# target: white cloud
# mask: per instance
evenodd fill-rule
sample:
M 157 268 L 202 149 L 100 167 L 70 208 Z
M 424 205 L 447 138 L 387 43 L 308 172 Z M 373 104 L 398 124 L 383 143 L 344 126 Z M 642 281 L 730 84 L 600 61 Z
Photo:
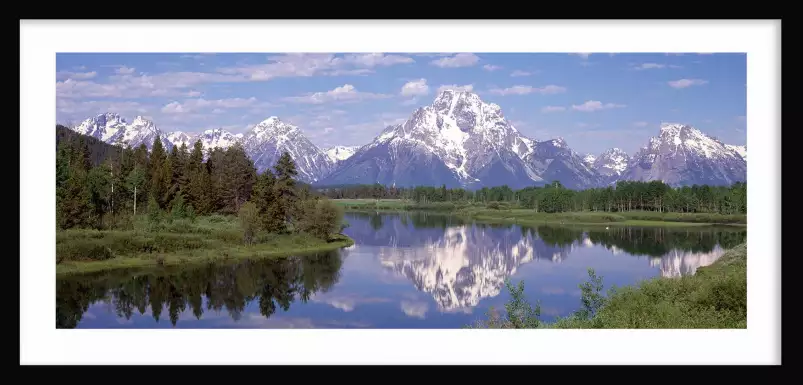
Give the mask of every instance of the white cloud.
M 496 65 L 487 64 L 483 66 L 484 71 L 485 70 L 491 72 L 502 69 L 504 67 Z
M 648 122 L 640 121 L 638 121 L 633 123 L 633 126 L 638 127 L 644 127 L 648 126 Z
M 573 55 L 578 56 L 584 59 L 588 59 L 588 57 L 593 53 L 570 53 L 570 55 Z
M 208 110 L 215 113 L 215 110 L 220 110 L 216 113 L 221 113 L 224 109 L 241 108 L 250 107 L 256 104 L 258 100 L 254 97 L 249 98 L 237 98 L 210 100 L 202 99 L 190 99 L 186 100 L 182 103 L 175 101 L 170 102 L 161 109 L 162 113 L 175 114 L 181 114 Z
M 680 89 L 696 85 L 703 85 L 708 83 L 708 80 L 696 79 L 678 79 L 680 80 L 668 81 L 669 86 L 673 88 Z
M 658 63 L 643 63 L 635 67 L 635 69 L 643 70 L 644 69 L 657 69 L 664 68 L 667 66 L 666 65 Z
M 132 101 L 78 101 L 71 99 L 57 99 L 56 104 L 56 108 L 60 120 L 71 120 L 82 121 L 88 117 L 107 112 L 115 112 L 124 115 L 140 115 L 156 108 Z
M 616 108 L 622 108 L 626 105 L 611 103 L 607 103 L 603 104 L 603 103 L 599 101 L 595 101 L 591 100 L 584 103 L 580 105 L 572 105 L 572 109 L 579 111 L 587 112 L 591 112 L 600 110 Z
M 370 99 L 378 99 L 390 97 L 390 95 L 378 94 L 358 91 L 352 84 L 346 84 L 332 90 L 324 92 L 317 92 L 301 96 L 287 97 L 283 99 L 290 102 L 314 104 L 319 104 L 333 102 L 352 102 Z
M 430 64 L 443 68 L 450 68 L 467 67 L 475 65 L 481 59 L 472 53 L 459 53 L 451 57 L 444 57 L 440 59 L 433 60 Z
M 124 75 L 131 74 L 135 71 L 135 68 L 125 66 L 121 66 L 114 71 L 117 72 L 115 73 Z
M 682 68 L 681 66 L 675 65 L 670 64 L 670 65 L 659 63 L 640 63 L 642 64 L 635 65 L 634 64 L 633 69 L 638 70 L 657 69 L 668 68 Z
M 473 91 L 473 86 L 472 84 L 464 85 L 457 85 L 453 84 L 451 85 L 442 85 L 438 88 L 437 92 L 439 93 L 446 90 L 451 90 L 460 92 L 464 91 L 471 92 Z
M 93 78 L 97 76 L 97 72 L 93 71 L 89 72 L 79 72 L 61 71 L 57 73 L 57 78 L 61 79 L 84 80 Z
M 542 112 L 547 113 L 554 112 L 558 112 L 565 111 L 566 108 L 562 106 L 546 106 L 541 109 Z
M 124 97 L 128 98 L 180 96 L 186 93 L 181 89 L 209 83 L 231 83 L 263 81 L 284 77 L 337 76 L 348 75 L 363 75 L 372 73 L 372 67 L 387 66 L 415 62 L 412 58 L 399 55 L 369 54 L 351 54 L 340 57 L 330 54 L 318 54 L 293 53 L 270 56 L 267 63 L 254 65 L 240 65 L 219 68 L 214 72 L 168 72 L 153 74 L 133 75 L 133 68 L 116 66 L 118 75 L 111 76 L 103 83 L 85 80 L 95 77 L 94 72 L 81 75 L 60 73 L 60 79 L 67 79 L 56 83 L 57 96 L 62 98 L 113 97 Z M 194 58 L 201 55 L 181 55 Z
M 512 77 L 516 77 L 531 76 L 532 74 L 532 73 L 525 71 L 519 70 L 515 70 L 509 75 Z
M 382 53 L 367 53 L 365 54 L 357 54 L 347 55 L 343 58 L 347 63 L 362 67 L 371 68 L 379 66 L 390 66 L 400 64 L 407 64 L 414 63 L 415 60 L 409 57 L 400 55 L 386 55 Z
M 403 300 L 400 305 L 403 312 L 408 316 L 417 318 L 424 319 L 428 309 L 428 305 L 424 302 L 415 302 Z
M 429 90 L 426 79 L 422 78 L 420 79 L 408 82 L 402 86 L 401 91 L 401 95 L 406 96 L 415 96 L 424 95 L 428 94 Z
M 502 89 L 493 89 L 489 90 L 490 93 L 500 95 L 524 95 L 533 93 L 546 94 L 553 94 L 565 92 L 567 88 L 563 87 L 554 85 L 548 85 L 540 88 L 524 85 L 517 85 L 508 88 Z

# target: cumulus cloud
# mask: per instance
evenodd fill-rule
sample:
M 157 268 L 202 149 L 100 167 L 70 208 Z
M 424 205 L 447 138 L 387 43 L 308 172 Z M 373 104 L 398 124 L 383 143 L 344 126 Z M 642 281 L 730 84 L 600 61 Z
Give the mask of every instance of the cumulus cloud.
M 430 64 L 434 65 L 441 68 L 449 68 L 468 67 L 476 65 L 480 59 L 479 57 L 472 53 L 459 53 L 455 55 L 450 57 L 445 57 L 431 61 Z
M 604 103 L 597 101 L 591 100 L 584 103 L 580 105 L 572 105 L 572 109 L 574 110 L 586 112 L 591 112 L 600 110 L 618 108 L 622 108 L 626 105 L 611 103 Z
M 115 73 L 124 75 L 131 74 L 135 71 L 135 68 L 124 66 L 122 66 L 114 70 L 117 72 Z
M 424 319 L 426 314 L 428 310 L 428 305 L 423 302 L 416 302 L 403 300 L 400 305 L 402 310 L 407 316 L 417 318 Z
M 656 63 L 648 62 L 650 63 L 646 63 L 636 64 L 631 67 L 636 70 L 661 69 L 666 68 L 682 68 L 681 66 L 669 64 Z
M 275 78 L 294 77 L 360 75 L 373 73 L 372 68 L 389 66 L 415 62 L 411 57 L 400 55 L 387 55 L 379 53 L 352 54 L 340 56 L 316 53 L 291 53 L 270 56 L 266 63 L 251 65 L 241 64 L 218 68 L 213 72 L 190 71 L 166 72 L 150 75 L 134 75 L 134 68 L 117 66 L 116 75 L 110 76 L 103 82 L 89 81 L 96 73 L 59 73 L 59 81 L 56 85 L 58 98 L 95 98 L 99 97 L 126 98 L 181 96 L 186 93 L 185 89 L 203 84 L 216 83 L 235 83 L 268 81 Z M 200 55 L 183 55 L 193 57 Z
M 450 85 L 442 85 L 438 88 L 437 92 L 439 93 L 446 90 L 450 90 L 460 92 L 466 91 L 468 92 L 472 92 L 473 90 L 473 86 L 472 84 L 464 85 L 457 85 L 454 84 Z
M 416 61 L 410 57 L 399 55 L 386 55 L 382 53 L 366 53 L 364 54 L 356 54 L 346 55 L 344 58 L 345 62 L 351 64 L 358 66 L 369 68 L 380 66 L 390 66 L 400 64 L 410 64 Z
M 515 70 L 509 75 L 512 77 L 516 77 L 531 76 L 532 74 L 532 73 L 525 71 L 519 70 Z
M 533 93 L 544 94 L 553 94 L 565 92 L 567 88 L 563 87 L 554 85 L 549 85 L 542 87 L 536 87 L 525 85 L 516 85 L 511 87 L 503 89 L 493 89 L 489 90 L 490 93 L 500 95 L 524 95 Z
M 84 101 L 78 101 L 70 99 L 57 99 L 56 104 L 56 108 L 59 120 L 71 120 L 82 121 L 88 117 L 107 112 L 116 112 L 122 115 L 140 115 L 154 109 L 153 107 L 132 101 L 100 101 L 96 100 Z
M 558 112 L 565 111 L 566 108 L 562 106 L 546 106 L 541 109 L 542 112 L 547 113 L 554 112 Z
M 487 64 L 483 66 L 484 71 L 485 70 L 491 72 L 502 69 L 503 67 L 496 65 Z
M 205 110 L 218 113 L 222 112 L 226 109 L 251 107 L 257 103 L 255 96 L 250 98 L 237 98 L 210 100 L 202 99 L 192 99 L 186 100 L 182 103 L 175 101 L 170 102 L 161 109 L 162 113 L 176 114 L 196 112 Z
M 410 81 L 403 85 L 401 89 L 401 95 L 406 96 L 417 96 L 424 95 L 428 94 L 429 90 L 426 79 L 422 78 L 421 79 Z
M 670 87 L 678 89 L 686 88 L 691 86 L 708 84 L 708 80 L 696 79 L 678 79 L 680 80 L 669 81 L 668 83 Z
M 378 99 L 390 97 L 389 95 L 358 91 L 352 84 L 346 84 L 332 90 L 324 92 L 317 92 L 301 96 L 287 97 L 283 99 L 289 102 L 299 103 L 316 104 L 339 102 L 353 102 L 371 99 Z
M 89 79 L 93 78 L 97 76 L 97 72 L 93 71 L 89 72 L 77 72 L 64 71 L 57 72 L 57 79 L 65 79 L 82 80 Z

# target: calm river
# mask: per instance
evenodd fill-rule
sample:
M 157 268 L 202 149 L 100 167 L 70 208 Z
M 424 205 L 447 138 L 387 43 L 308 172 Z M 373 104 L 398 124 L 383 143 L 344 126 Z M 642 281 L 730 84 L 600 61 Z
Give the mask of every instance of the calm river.
M 421 213 L 391 214 L 349 214 L 345 216 L 350 225 L 344 232 L 357 242 L 352 248 L 314 256 L 129 272 L 121 271 L 61 279 L 57 281 L 56 325 L 60 328 L 461 328 L 484 318 L 490 306 L 501 310 L 509 297 L 503 281 L 524 282 L 526 298 L 532 303 L 540 299 L 543 319 L 548 321 L 581 308 L 579 285 L 588 279 L 587 268 L 593 268 L 604 279 L 605 290 L 612 285 L 622 286 L 655 276 L 675 277 L 694 273 L 697 267 L 713 263 L 725 248 L 745 241 L 746 229 L 677 229 L 598 227 L 586 230 L 551 227 L 526 228 L 514 225 L 487 225 L 465 222 L 452 217 Z

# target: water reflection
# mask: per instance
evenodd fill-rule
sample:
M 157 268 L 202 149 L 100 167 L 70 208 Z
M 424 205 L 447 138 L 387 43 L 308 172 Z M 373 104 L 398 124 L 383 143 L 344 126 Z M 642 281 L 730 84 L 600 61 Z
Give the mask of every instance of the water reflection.
M 198 320 L 208 311 L 218 312 L 225 310 L 233 320 L 239 320 L 247 304 L 257 301 L 260 314 L 270 318 L 279 308 L 287 312 L 295 299 L 306 303 L 314 293 L 329 291 L 338 280 L 343 261 L 342 250 L 313 256 L 296 257 L 273 260 L 260 260 L 177 268 L 125 271 L 67 277 L 57 280 L 56 324 L 58 328 L 75 328 L 91 304 L 102 301 L 110 304 L 117 317 L 129 320 L 136 311 L 143 316 L 148 310 L 157 322 L 166 316 L 174 327 L 181 313 L 189 309 Z
M 582 230 L 573 228 L 540 226 L 533 228 L 510 225 L 467 224 L 456 218 L 423 213 L 390 216 L 379 214 L 366 214 L 369 223 L 383 223 L 382 227 L 375 231 L 367 231 L 363 228 L 354 229 L 349 235 L 357 239 L 360 245 L 391 245 L 378 247 L 378 257 L 384 266 L 411 281 L 417 290 L 430 294 L 441 312 L 464 311 L 475 306 L 484 298 L 497 296 L 503 290 L 505 279 L 513 275 L 520 265 L 536 260 L 561 263 L 577 248 L 601 245 L 616 254 L 623 251 L 636 256 L 648 256 L 652 266 L 660 266 L 661 276 L 670 277 L 693 274 L 697 267 L 713 263 L 723 252 L 720 243 L 729 247 L 744 241 L 747 232 L 739 231 L 708 230 L 682 231 L 663 228 L 623 228 Z
M 453 217 L 420 213 L 401 214 L 349 214 L 346 233 L 357 241 L 354 247 L 315 256 L 236 262 L 189 267 L 126 271 L 68 277 L 57 280 L 56 324 L 60 328 L 107 326 L 111 322 L 129 322 L 146 327 L 173 326 L 218 327 L 461 327 L 471 322 L 466 315 L 474 309 L 505 301 L 504 280 L 512 276 L 525 281 L 532 299 L 546 298 L 545 314 L 564 314 L 579 307 L 576 285 L 585 280 L 586 267 L 607 268 L 606 283 L 629 284 L 648 276 L 677 277 L 694 273 L 698 267 L 711 264 L 722 255 L 724 249 L 746 241 L 746 231 L 741 229 L 599 228 L 586 229 L 475 224 Z M 220 318 L 217 312 L 230 321 L 224 324 L 212 323 L 212 318 Z M 115 319 L 101 320 L 103 306 Z

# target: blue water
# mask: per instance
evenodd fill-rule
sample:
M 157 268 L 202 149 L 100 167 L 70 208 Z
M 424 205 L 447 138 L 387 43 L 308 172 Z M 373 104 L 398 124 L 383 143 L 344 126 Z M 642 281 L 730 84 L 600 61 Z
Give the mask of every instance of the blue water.
M 419 213 L 409 214 L 346 214 L 350 225 L 344 232 L 357 241 L 354 247 L 318 255 L 199 266 L 78 276 L 57 280 L 57 327 L 64 328 L 460 328 L 484 319 L 490 307 L 501 309 L 510 297 L 503 284 L 507 278 L 514 284 L 523 281 L 527 300 L 541 302 L 542 319 L 550 321 L 580 309 L 580 284 L 588 279 L 587 268 L 593 268 L 598 276 L 602 276 L 605 287 L 626 285 L 657 276 L 675 277 L 694 273 L 697 267 L 715 262 L 724 248 L 744 240 L 745 230 L 706 229 L 605 228 L 573 229 L 548 227 L 492 226 L 465 222 L 452 217 Z

